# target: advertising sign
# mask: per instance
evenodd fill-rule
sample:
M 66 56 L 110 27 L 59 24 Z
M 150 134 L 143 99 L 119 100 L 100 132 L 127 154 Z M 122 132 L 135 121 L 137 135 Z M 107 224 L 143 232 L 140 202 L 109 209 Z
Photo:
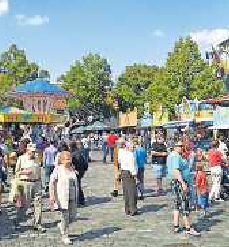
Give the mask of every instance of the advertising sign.
M 119 113 L 119 125 L 120 127 L 137 126 L 137 109 L 136 107 L 133 111 L 129 111 L 124 113 L 122 112 Z
M 165 124 L 168 123 L 169 118 L 168 117 L 168 113 L 167 111 L 161 112 L 162 111 L 158 111 L 153 113 L 153 118 L 152 123 L 153 121 L 153 126 L 160 126 Z
M 200 111 L 197 111 L 195 115 L 195 121 L 197 122 L 208 121 L 212 121 L 213 117 L 213 111 L 211 110 L 204 110 Z

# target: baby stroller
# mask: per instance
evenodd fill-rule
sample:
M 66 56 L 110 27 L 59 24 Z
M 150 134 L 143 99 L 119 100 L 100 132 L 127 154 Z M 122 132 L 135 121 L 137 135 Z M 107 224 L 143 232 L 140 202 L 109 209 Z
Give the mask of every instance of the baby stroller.
M 222 168 L 222 172 L 221 187 L 221 198 L 225 200 L 229 198 L 229 168 L 225 166 L 225 167 Z

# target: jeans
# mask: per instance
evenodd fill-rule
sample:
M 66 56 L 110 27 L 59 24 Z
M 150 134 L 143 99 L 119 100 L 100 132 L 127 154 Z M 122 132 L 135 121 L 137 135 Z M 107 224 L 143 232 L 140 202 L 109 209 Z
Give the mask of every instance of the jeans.
M 46 188 L 49 186 L 50 176 L 52 173 L 54 169 L 54 166 L 45 166 L 45 182 Z
M 140 192 L 141 196 L 143 196 L 144 190 L 144 168 L 138 168 L 137 179 L 137 191 Z
M 114 147 L 110 147 L 110 154 L 111 162 L 115 161 L 114 160 Z
M 105 141 L 102 146 L 103 154 L 103 163 L 106 163 L 107 149 L 107 144 Z
M 77 203 L 80 205 L 84 205 L 85 203 L 84 193 L 82 188 L 81 185 L 81 178 L 78 177 L 77 181 L 78 185 L 78 190 L 79 190 L 78 194 L 78 198 Z
M 84 156 L 86 162 L 89 162 L 89 148 L 83 148 L 83 152 Z

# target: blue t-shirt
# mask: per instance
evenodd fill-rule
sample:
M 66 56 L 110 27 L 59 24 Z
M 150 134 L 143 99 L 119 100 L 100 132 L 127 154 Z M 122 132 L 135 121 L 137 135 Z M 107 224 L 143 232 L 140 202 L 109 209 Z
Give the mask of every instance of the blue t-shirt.
M 182 178 L 189 184 L 190 184 L 191 180 L 189 163 L 185 158 L 184 160 L 180 154 L 174 151 L 173 151 L 168 155 L 167 160 L 167 173 L 168 171 L 167 178 L 170 180 L 174 179 L 173 178 L 173 174 L 175 169 L 179 169 L 181 173 Z
M 184 181 L 188 183 L 190 185 L 192 181 L 192 179 L 190 169 L 190 165 L 187 159 L 181 157 L 181 165 L 179 169 L 181 172 L 182 177 Z
M 144 168 L 146 160 L 146 152 L 144 148 L 142 147 L 137 147 L 135 151 L 135 154 L 137 166 L 139 168 Z

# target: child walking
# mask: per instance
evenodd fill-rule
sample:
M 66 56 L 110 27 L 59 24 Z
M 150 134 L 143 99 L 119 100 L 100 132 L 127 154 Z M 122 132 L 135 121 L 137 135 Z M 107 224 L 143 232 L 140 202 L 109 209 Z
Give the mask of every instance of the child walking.
M 55 194 L 55 183 L 57 186 L 57 199 L 61 214 L 61 221 L 58 225 L 62 236 L 62 242 L 65 244 L 73 244 L 69 237 L 69 224 L 75 220 L 77 204 L 77 198 L 78 194 L 77 181 L 76 171 L 72 168 L 71 163 L 71 154 L 67 151 L 63 151 L 60 156 L 61 162 L 60 166 L 56 166 L 50 178 L 50 207 L 52 211 L 54 210 Z
M 205 218 L 207 214 L 207 210 L 209 206 L 209 192 L 208 179 L 205 171 L 204 170 L 203 165 L 200 163 L 198 163 L 197 166 L 196 187 L 197 189 L 198 202 L 198 205 L 201 209 L 201 216 L 202 214 Z

